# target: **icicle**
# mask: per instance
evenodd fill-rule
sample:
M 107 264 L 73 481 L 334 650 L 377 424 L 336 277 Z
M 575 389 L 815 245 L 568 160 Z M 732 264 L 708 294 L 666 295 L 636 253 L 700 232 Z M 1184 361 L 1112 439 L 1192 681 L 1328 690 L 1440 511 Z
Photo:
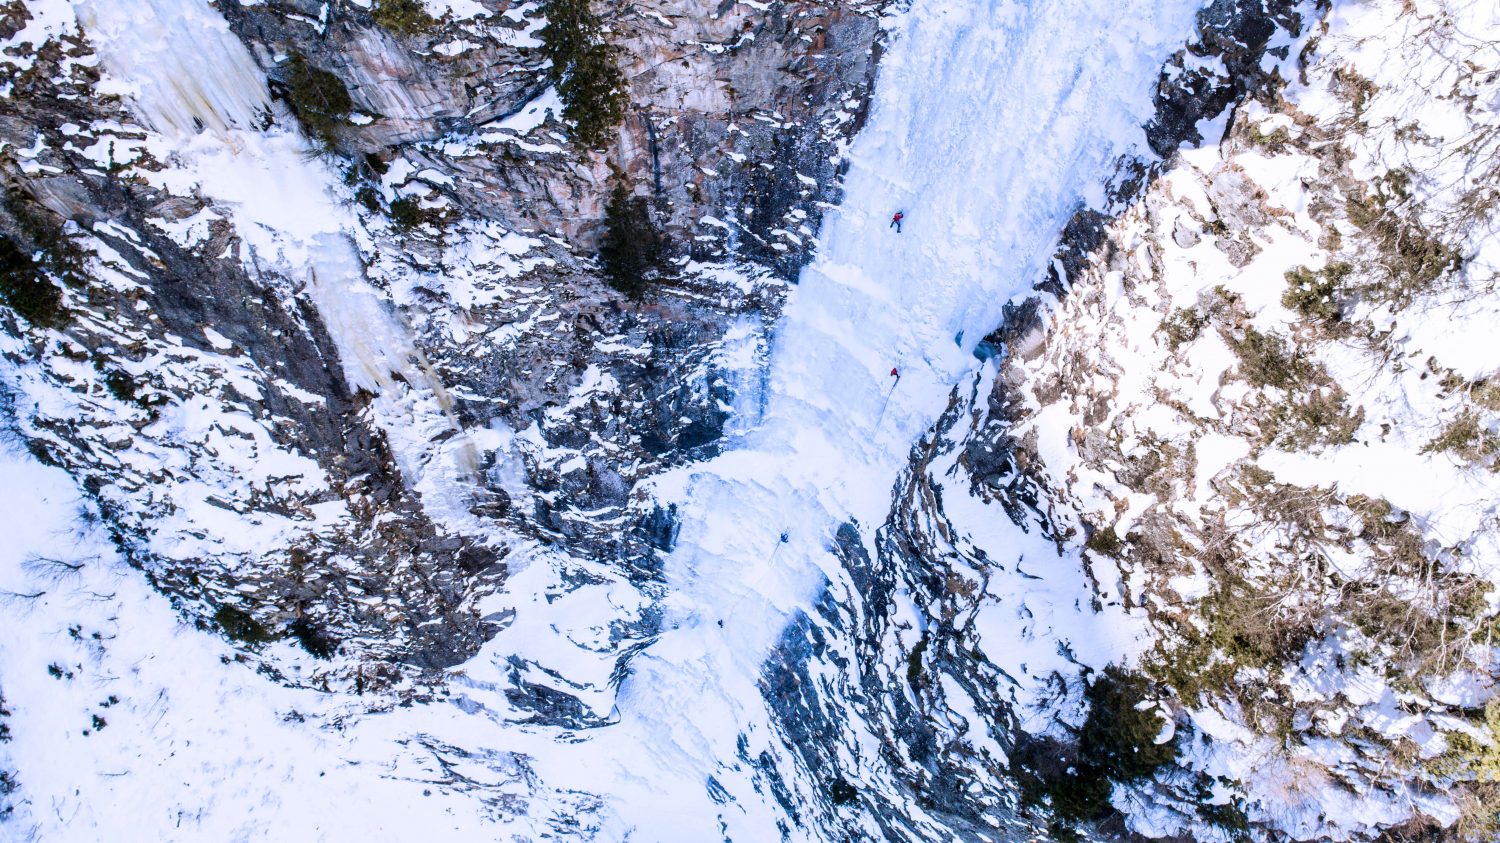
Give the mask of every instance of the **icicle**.
M 258 128 L 263 113 L 270 109 L 270 99 L 264 76 L 248 51 L 229 29 L 226 20 L 204 0 L 74 0 L 79 21 L 110 74 L 131 87 L 122 92 L 132 100 L 138 115 L 152 130 L 184 137 L 205 128 L 217 132 Z

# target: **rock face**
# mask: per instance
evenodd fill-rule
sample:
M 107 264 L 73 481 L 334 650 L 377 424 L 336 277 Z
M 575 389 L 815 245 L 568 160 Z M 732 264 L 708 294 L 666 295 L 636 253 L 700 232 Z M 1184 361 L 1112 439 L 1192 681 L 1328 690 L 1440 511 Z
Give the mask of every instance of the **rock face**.
M 647 183 L 654 201 L 665 204 L 668 230 L 693 243 L 690 251 L 698 260 L 714 260 L 727 251 L 772 268 L 790 280 L 806 261 L 825 205 L 836 200 L 841 148 L 861 125 L 880 50 L 877 16 L 885 3 L 777 3 L 763 12 L 748 4 L 723 4 L 707 17 L 690 2 L 634 6 L 635 26 L 621 20 L 622 43 L 635 60 L 625 65 L 637 114 L 626 122 L 620 145 L 627 173 L 638 183 Z M 722 218 L 723 225 L 704 222 L 705 213 Z
M 355 110 L 374 119 L 339 128 L 339 145 L 348 152 L 367 155 L 376 169 L 399 155 L 412 162 L 416 185 L 429 185 L 464 214 L 558 234 L 587 255 L 596 244 L 612 179 L 650 199 L 654 215 L 678 252 L 703 262 L 742 258 L 773 269 L 789 280 L 806 261 L 824 206 L 836 199 L 840 149 L 860 126 L 879 53 L 878 16 L 886 2 L 727 4 L 709 7 L 695 1 L 635 3 L 599 10 L 611 43 L 617 48 L 627 90 L 626 118 L 607 147 L 587 155 L 555 143 L 566 132 L 558 119 L 541 122 L 543 144 L 521 142 L 506 126 L 548 89 L 547 67 L 535 34 L 545 24 L 534 4 L 494 1 L 483 15 L 457 21 L 448 16 L 413 33 L 389 32 L 354 4 L 287 3 L 225 6 L 226 15 L 272 79 L 287 85 L 286 55 L 294 53 L 343 82 Z M 433 183 L 421 175 L 429 168 L 442 175 Z
M 1200 135 L 1197 125 L 1201 120 L 1211 120 L 1237 106 L 1247 95 L 1263 92 L 1287 81 L 1275 79 L 1275 71 L 1264 70 L 1265 56 L 1285 61 L 1289 47 L 1287 43 L 1273 44 L 1279 34 L 1299 35 L 1303 26 L 1298 4 L 1276 0 L 1214 0 L 1199 13 L 1200 39 L 1166 65 L 1155 98 L 1156 114 L 1146 127 L 1148 142 L 1154 154 L 1166 160 L 1185 142 L 1195 145 L 1213 141 Z

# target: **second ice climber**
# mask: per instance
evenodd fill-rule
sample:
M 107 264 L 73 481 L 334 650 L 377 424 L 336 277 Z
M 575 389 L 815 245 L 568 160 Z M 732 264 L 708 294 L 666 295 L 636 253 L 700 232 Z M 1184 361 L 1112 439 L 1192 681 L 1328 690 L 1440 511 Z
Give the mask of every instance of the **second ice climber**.
M 889 227 L 894 227 L 899 235 L 901 232 L 902 222 L 904 218 L 904 212 L 898 211 L 893 216 Z

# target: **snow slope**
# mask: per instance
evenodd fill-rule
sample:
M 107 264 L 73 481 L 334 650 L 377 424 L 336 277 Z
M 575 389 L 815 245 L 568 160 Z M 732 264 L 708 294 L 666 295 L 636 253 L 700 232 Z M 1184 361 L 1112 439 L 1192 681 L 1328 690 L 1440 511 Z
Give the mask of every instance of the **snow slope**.
M 0 509 L 6 542 L 0 544 L 0 607 L 8 621 L 0 640 L 0 673 L 12 739 L 0 745 L 0 768 L 19 770 L 18 813 L 7 818 L 0 799 L 0 840 L 261 840 L 281 838 L 289 827 L 302 840 L 376 840 L 481 828 L 480 805 L 462 798 L 421 793 L 436 773 L 426 752 L 404 734 L 405 746 L 363 727 L 347 731 L 308 729 L 303 720 L 339 714 L 340 705 L 324 694 L 280 687 L 237 660 L 229 643 L 183 624 L 172 606 L 118 556 L 92 507 L 62 470 L 42 466 L 9 440 L 0 444 Z

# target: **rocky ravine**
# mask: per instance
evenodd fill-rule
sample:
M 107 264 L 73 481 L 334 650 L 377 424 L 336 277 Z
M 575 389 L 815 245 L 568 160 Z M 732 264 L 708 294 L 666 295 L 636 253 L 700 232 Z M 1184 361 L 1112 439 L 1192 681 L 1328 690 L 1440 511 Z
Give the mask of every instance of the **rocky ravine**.
M 753 424 L 770 325 L 837 191 L 844 146 L 861 125 L 881 48 L 883 2 L 701 4 L 651 0 L 596 9 L 627 93 L 621 118 L 598 149 L 575 143 L 542 55 L 543 4 L 452 0 L 393 17 L 394 2 L 11 2 L 0 7 L 3 274 L 6 421 L 39 457 L 67 469 L 96 502 L 115 544 L 187 618 L 222 633 L 280 683 L 360 694 L 370 710 L 451 693 L 441 674 L 516 624 L 501 587 L 519 572 L 555 612 L 551 631 L 598 658 L 594 683 L 512 655 L 501 686 L 460 689 L 460 708 L 497 693 L 531 726 L 583 729 L 608 723 L 620 674 L 659 630 L 662 554 L 676 543 L 676 518 L 637 490 L 653 474 L 714 454 L 728 427 Z M 895 839 L 1095 836 L 1101 839 L 1487 839 L 1497 726 L 1491 668 L 1496 368 L 1478 340 L 1493 314 L 1496 23 L 1474 8 L 1214 0 L 1199 17 L 1199 40 L 1165 66 L 1145 141 L 1156 157 L 1122 160 L 1102 207 L 1081 210 L 1065 232 L 1051 272 L 975 354 L 995 361 L 959 388 L 895 485 L 886 524 L 844 524 L 830 543 L 843 569 L 812 612 L 795 618 L 761 673 L 761 688 L 796 759 L 738 758 L 788 817 L 780 833 Z M 512 793 L 542 791 L 521 753 L 486 759 L 501 783 L 464 773 L 469 751 L 423 738 L 443 788 L 480 794 L 496 817 L 535 813 L 553 834 L 601 835 L 595 798 L 569 791 L 544 811 Z M 618 226 L 664 246 L 644 301 L 612 290 L 596 256 Z M 1076 630 L 1133 641 L 1127 669 L 1105 670 Z M 800 806 L 782 775 L 795 767 L 823 792 Z M 1027 531 L 1026 554 L 995 541 L 1001 521 Z M 844 762 L 849 747 L 878 755 L 859 769 Z M 1097 619 L 1068 634 L 1062 616 Z
M 732 398 L 724 351 L 753 355 L 777 309 L 782 285 L 806 259 L 822 208 L 836 197 L 840 147 L 859 126 L 879 50 L 878 3 L 739 5 L 715 11 L 685 3 L 633 4 L 605 16 L 627 86 L 628 116 L 605 148 L 572 146 L 537 47 L 542 12 L 535 3 L 460 4 L 394 29 L 361 3 L 219 3 L 229 35 L 206 3 L 10 3 L 6 11 L 8 97 L 4 98 L 5 235 L 64 287 L 57 318 L 9 318 L 7 394 L 34 451 L 69 468 L 103 503 L 112 528 L 140 565 L 193 616 L 251 644 L 292 633 L 314 653 L 346 655 L 308 681 L 359 684 L 462 661 L 493 631 L 474 606 L 501 583 L 515 543 L 536 540 L 596 560 L 652 595 L 654 547 L 670 547 L 671 521 L 631 489 L 661 468 L 714 451 Z M 605 199 L 617 184 L 638 197 L 665 247 L 664 280 L 648 301 L 633 303 L 603 285 L 594 257 L 604 228 Z M 236 207 L 245 197 L 194 176 L 200 166 L 250 173 L 291 160 L 346 203 L 338 208 L 275 207 L 259 217 Z M 162 105 L 173 75 L 232 61 L 218 82 Z M 275 214 L 335 215 L 344 231 L 304 238 Z M 369 282 L 341 288 L 301 273 L 309 253 L 327 276 L 361 269 Z M 280 145 L 256 159 L 234 147 Z

